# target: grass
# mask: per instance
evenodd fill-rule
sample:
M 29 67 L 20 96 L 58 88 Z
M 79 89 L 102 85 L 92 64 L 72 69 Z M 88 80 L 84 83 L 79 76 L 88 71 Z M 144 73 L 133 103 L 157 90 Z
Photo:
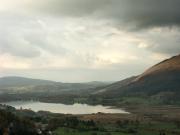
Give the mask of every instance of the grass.
M 57 127 L 55 131 L 54 130 L 55 135 L 180 135 L 180 119 L 179 115 L 180 111 L 178 107 L 171 106 L 167 106 L 163 107 L 155 106 L 150 108 L 145 106 L 143 107 L 137 107 L 137 109 L 134 109 L 134 112 L 130 114 L 126 115 L 122 114 L 100 114 L 82 115 L 78 115 L 79 120 L 93 120 L 95 123 L 95 127 L 97 128 L 92 128 L 87 126 L 84 127 L 83 123 L 78 125 L 79 126 L 72 127 L 74 128 L 68 126 L 64 127 L 58 126 L 60 127 Z
M 134 135 L 132 134 L 123 133 L 117 132 L 109 132 L 95 131 L 81 131 L 76 129 L 64 128 L 58 128 L 55 132 L 54 131 L 55 135 Z
M 161 133 L 159 132 L 164 132 L 169 135 L 177 135 L 172 132 L 174 131 L 178 131 L 177 127 L 172 123 L 153 123 L 149 124 L 145 123 L 147 124 L 140 124 L 137 128 L 133 125 L 128 125 L 125 127 L 116 127 L 112 125 L 106 126 L 105 125 L 104 130 L 99 130 L 95 131 L 91 130 L 84 131 L 79 129 L 75 129 L 62 127 L 58 128 L 54 133 L 56 134 L 54 135 L 158 135 Z

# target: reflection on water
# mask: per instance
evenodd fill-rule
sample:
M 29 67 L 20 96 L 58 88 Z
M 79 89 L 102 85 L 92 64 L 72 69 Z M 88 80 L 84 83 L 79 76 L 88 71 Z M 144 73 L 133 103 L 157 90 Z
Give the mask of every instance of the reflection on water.
M 59 103 L 47 103 L 31 101 L 13 101 L 15 102 L 10 102 L 4 103 L 4 104 L 15 107 L 17 109 L 23 108 L 24 109 L 30 109 L 37 112 L 38 111 L 42 110 L 45 111 L 49 111 L 55 113 L 73 114 L 89 114 L 101 112 L 104 113 L 128 113 L 121 109 L 113 109 L 107 106 L 98 105 L 94 106 L 85 104 L 76 104 L 78 103 L 71 105 L 67 105 Z

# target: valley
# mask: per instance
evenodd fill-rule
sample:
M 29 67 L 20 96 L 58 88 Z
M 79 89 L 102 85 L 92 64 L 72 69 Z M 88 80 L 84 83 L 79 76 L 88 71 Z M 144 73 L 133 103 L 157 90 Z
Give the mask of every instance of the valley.
M 161 62 L 155 65 L 147 70 L 143 73 L 138 76 L 131 77 L 121 81 L 113 83 L 107 82 L 100 82 L 78 83 L 66 83 L 56 82 L 41 80 L 32 79 L 17 77 L 8 77 L 0 79 L 0 101 L 2 102 L 6 101 L 23 100 L 32 100 L 44 102 L 55 103 L 62 103 L 69 104 L 80 103 L 84 103 L 93 105 L 98 104 L 115 106 L 134 105 L 180 105 L 180 90 L 179 92 L 180 84 L 180 54 L 171 58 Z

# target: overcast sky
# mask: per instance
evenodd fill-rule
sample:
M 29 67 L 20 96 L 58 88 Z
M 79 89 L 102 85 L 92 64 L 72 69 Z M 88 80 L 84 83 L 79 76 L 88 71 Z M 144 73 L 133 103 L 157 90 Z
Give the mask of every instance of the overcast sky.
M 146 69 L 160 61 L 180 53 L 180 0 L 0 0 L 0 76 L 21 76 L 35 78 L 46 79 L 65 82 L 109 81 L 114 81 L 142 73 Z

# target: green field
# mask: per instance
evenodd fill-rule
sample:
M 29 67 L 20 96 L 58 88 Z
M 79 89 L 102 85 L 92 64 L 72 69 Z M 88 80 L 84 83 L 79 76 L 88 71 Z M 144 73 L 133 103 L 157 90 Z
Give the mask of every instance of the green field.
M 54 134 L 57 135 L 179 135 L 180 131 L 175 123 L 167 123 L 155 122 L 153 123 L 147 123 L 136 125 L 138 124 L 127 124 L 123 126 L 124 125 L 119 125 L 107 124 L 103 126 L 101 125 L 97 125 L 99 126 L 98 130 L 84 130 L 80 128 L 75 128 L 77 129 L 65 127 L 60 127 L 54 131 Z
M 58 128 L 54 133 L 57 135 L 132 135 L 130 134 L 123 133 L 117 132 L 109 132 L 95 131 L 80 131 L 75 129 L 65 128 Z

